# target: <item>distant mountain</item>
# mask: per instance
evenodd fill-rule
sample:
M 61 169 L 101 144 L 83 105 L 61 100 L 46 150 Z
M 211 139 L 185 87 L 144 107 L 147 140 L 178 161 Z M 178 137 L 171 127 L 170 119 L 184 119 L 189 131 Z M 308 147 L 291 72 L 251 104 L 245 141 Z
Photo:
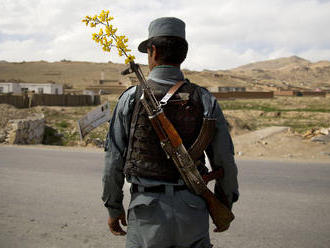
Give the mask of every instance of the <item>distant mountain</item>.
M 235 68 L 234 71 L 241 70 L 277 70 L 292 66 L 307 66 L 312 63 L 311 62 L 297 56 L 290 56 L 292 57 L 287 57 L 258 62 L 252 63 Z
M 256 82 L 253 84 L 270 88 L 293 89 L 295 88 L 300 89 L 315 89 L 317 88 L 330 89 L 330 61 L 321 61 L 314 63 L 296 56 L 281 58 L 270 60 L 253 63 L 241 66 L 230 71 L 237 76 L 246 78 L 246 81 Z

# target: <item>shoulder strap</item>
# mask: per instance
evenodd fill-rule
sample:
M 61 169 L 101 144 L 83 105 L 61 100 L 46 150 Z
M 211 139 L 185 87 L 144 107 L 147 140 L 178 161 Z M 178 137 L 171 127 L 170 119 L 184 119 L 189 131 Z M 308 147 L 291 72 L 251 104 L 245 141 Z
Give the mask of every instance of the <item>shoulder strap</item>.
M 163 106 L 167 104 L 167 103 L 170 99 L 180 88 L 185 82 L 186 81 L 178 81 L 175 85 L 171 87 L 164 97 L 161 99 L 160 104 Z

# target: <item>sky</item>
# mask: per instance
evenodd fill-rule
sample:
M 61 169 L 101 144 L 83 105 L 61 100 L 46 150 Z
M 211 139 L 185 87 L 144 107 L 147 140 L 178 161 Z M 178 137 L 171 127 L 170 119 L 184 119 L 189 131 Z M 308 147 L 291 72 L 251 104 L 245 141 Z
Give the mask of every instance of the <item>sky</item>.
M 129 39 L 129 46 L 138 63 L 148 64 L 146 55 L 138 52 L 137 47 L 148 35 L 148 26 L 151 21 L 159 17 L 172 16 L 182 19 L 186 24 L 186 38 L 189 44 L 189 49 L 186 61 L 182 64 L 183 68 L 194 70 L 212 70 L 229 69 L 252 62 L 296 55 L 314 62 L 321 60 L 330 60 L 330 0 L 192 0 L 95 0 L 91 1 L 73 0 L 0 0 L 0 59 L 12 62 L 45 60 L 51 62 L 63 60 L 124 63 L 124 59 L 113 53 L 105 53 L 91 38 L 92 33 L 96 31 L 80 22 L 87 15 L 99 14 L 103 10 L 110 10 L 110 15 L 114 16 L 113 25 L 118 28 L 118 34 L 125 34 Z

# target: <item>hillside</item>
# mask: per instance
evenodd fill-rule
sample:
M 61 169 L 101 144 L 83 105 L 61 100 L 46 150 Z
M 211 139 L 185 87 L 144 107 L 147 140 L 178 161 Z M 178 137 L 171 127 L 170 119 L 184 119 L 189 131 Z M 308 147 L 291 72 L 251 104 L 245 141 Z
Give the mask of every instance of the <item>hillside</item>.
M 277 70 L 285 68 L 292 65 L 297 66 L 306 66 L 310 64 L 310 62 L 309 61 L 302 58 L 296 56 L 292 56 L 292 57 L 281 58 L 265 61 L 263 61 L 252 63 L 235 68 L 234 71 L 243 70 L 243 71 L 248 70 Z
M 271 89 L 276 88 L 281 88 L 285 89 L 287 88 L 314 89 L 319 88 L 330 90 L 330 61 L 322 61 L 314 63 L 296 56 L 292 56 L 292 57 L 276 59 L 248 64 L 231 70 L 232 73 L 240 77 L 246 78 L 246 81 L 253 82 L 255 86 L 258 86 Z
M 249 90 L 259 90 L 294 89 L 314 89 L 318 88 L 330 90 L 330 61 L 322 61 L 314 63 L 296 56 L 290 57 L 258 62 L 249 64 L 230 70 L 219 70 L 215 71 L 205 70 L 201 72 L 184 70 L 185 76 L 193 82 L 197 83 L 205 87 L 216 86 L 230 86 L 245 87 Z M 107 63 L 73 62 L 64 60 L 64 61 L 51 63 L 46 61 L 10 63 L 5 61 L 0 61 L 0 81 L 18 81 L 38 83 L 54 82 L 71 86 L 76 89 L 83 89 L 88 86 L 96 85 L 101 78 L 113 81 L 127 82 L 129 78 L 119 75 L 127 66 L 123 64 Z M 147 66 L 141 66 L 146 76 L 148 72 Z

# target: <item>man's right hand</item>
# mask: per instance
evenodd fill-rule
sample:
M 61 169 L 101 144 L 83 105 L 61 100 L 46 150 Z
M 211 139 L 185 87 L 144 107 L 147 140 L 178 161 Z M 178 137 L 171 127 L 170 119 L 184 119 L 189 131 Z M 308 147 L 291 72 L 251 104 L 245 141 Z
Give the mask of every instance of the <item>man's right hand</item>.
M 116 218 L 113 218 L 109 217 L 108 220 L 108 225 L 111 233 L 117 236 L 122 235 L 126 235 L 126 233 L 122 228 L 119 222 L 120 221 L 123 226 L 127 226 L 126 220 L 126 216 L 124 211 L 123 213 Z

